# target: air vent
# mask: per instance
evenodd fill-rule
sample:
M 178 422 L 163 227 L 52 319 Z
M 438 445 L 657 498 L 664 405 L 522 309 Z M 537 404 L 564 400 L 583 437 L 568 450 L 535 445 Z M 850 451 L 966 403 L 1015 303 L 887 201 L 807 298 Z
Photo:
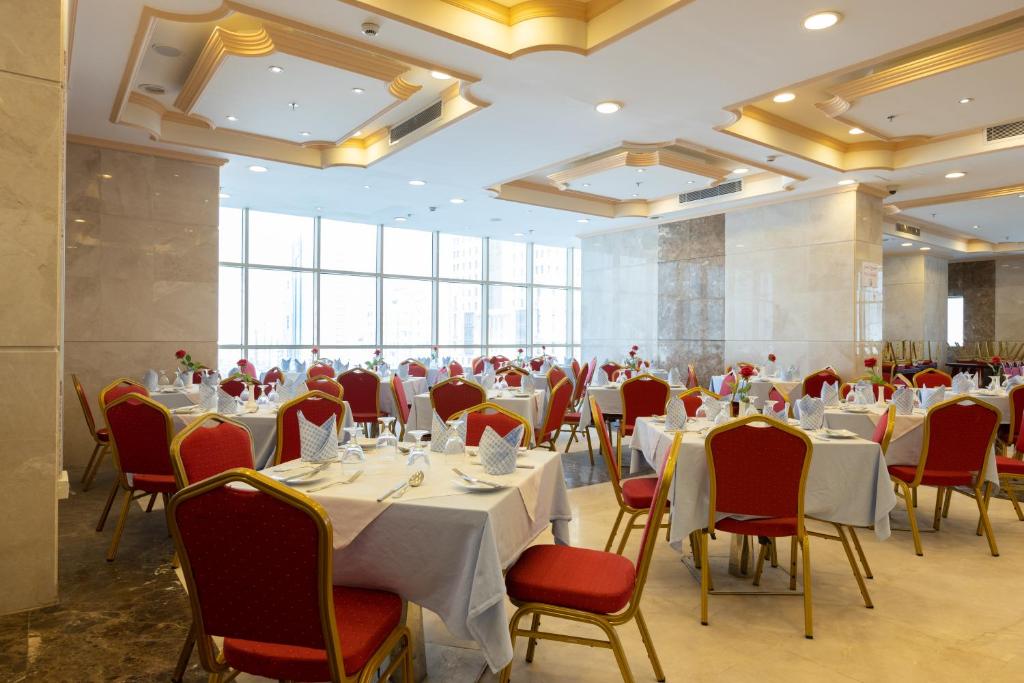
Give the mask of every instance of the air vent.
M 433 121 L 439 119 L 442 114 L 442 102 L 439 101 L 406 120 L 392 127 L 389 132 L 389 136 L 390 144 L 395 144 L 403 138 Z
M 736 180 L 724 183 L 716 186 L 700 190 L 680 194 L 679 199 L 680 203 L 687 203 L 720 196 L 734 193 L 742 191 L 742 180 Z
M 993 126 L 986 129 L 986 140 L 990 142 L 1024 135 L 1024 120 Z
M 916 227 L 900 223 L 897 223 L 895 227 L 896 227 L 896 232 L 915 236 L 920 237 L 921 233 L 920 229 Z

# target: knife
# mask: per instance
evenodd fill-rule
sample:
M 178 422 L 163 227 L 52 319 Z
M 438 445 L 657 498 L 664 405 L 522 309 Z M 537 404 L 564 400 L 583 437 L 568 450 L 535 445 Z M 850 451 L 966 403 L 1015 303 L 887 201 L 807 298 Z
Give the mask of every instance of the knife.
M 377 499 L 377 502 L 382 502 L 386 499 L 398 492 L 399 490 L 407 485 L 407 481 L 403 481 L 391 488 L 387 492 Z
M 325 464 L 319 465 L 315 467 L 311 470 L 294 476 L 283 479 L 281 483 L 295 483 L 312 477 L 321 472 L 331 464 L 326 462 Z
M 504 488 L 504 486 L 494 482 L 478 479 L 464 473 L 456 467 L 451 470 L 465 480 L 474 483 L 484 484 L 493 488 Z

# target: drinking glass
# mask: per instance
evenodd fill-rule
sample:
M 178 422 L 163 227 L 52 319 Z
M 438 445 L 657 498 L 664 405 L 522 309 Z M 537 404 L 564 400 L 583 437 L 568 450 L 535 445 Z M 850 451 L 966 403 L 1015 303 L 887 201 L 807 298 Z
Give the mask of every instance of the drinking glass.
M 429 430 L 411 430 L 406 433 L 413 440 L 413 444 L 410 450 L 407 461 L 407 466 L 414 466 L 417 460 L 422 460 L 425 467 L 430 467 L 429 454 L 421 440 L 425 435 L 429 434 Z
M 341 463 L 360 463 L 365 462 L 365 454 L 362 448 L 359 444 L 358 439 L 363 430 L 361 426 L 345 427 L 344 430 L 348 436 L 341 459 Z
M 381 457 L 381 461 L 390 462 L 394 461 L 398 443 L 398 439 L 392 430 L 391 425 L 395 419 L 394 417 L 379 417 L 380 428 L 376 443 L 376 447 Z
M 260 396 L 258 397 L 256 402 L 258 406 L 264 406 L 268 405 L 270 401 L 269 394 L 271 390 L 271 386 L 266 384 L 259 385 L 260 389 Z
M 456 418 L 447 421 L 448 433 L 448 437 L 443 447 L 445 458 L 445 464 L 449 466 L 460 463 L 466 451 L 464 440 L 459 434 L 459 428 L 462 423 L 462 419 Z

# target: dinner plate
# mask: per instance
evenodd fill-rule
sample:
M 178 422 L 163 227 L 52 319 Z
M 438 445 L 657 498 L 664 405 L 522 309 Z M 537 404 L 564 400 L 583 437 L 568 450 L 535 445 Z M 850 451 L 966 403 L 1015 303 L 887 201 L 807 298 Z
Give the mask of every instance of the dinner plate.
M 846 405 L 841 409 L 845 412 L 854 413 L 865 413 L 869 412 L 869 408 L 864 405 L 858 405 L 855 404 L 851 405 Z
M 517 392 L 513 394 L 513 396 L 519 398 L 527 398 L 531 396 L 531 393 L 527 392 Z
M 325 463 L 321 462 L 315 464 L 311 463 L 289 467 L 286 469 L 277 470 L 270 468 L 261 471 L 261 473 L 277 481 L 291 485 L 297 482 L 287 482 L 288 479 L 300 477 L 312 471 L 319 465 Z M 309 481 L 313 481 L 321 479 L 326 475 L 327 467 L 318 474 L 308 479 L 304 479 L 296 483 L 304 484 Z M 332 463 L 338 461 L 337 456 L 326 462 Z
M 174 393 L 177 391 L 174 387 L 166 386 L 164 387 L 159 388 L 157 393 L 163 393 L 165 394 L 170 393 Z
M 453 478 L 451 481 L 456 487 L 464 491 L 478 493 L 504 491 L 507 487 L 503 485 L 499 488 L 480 483 L 474 483 L 458 478 Z
M 823 433 L 830 438 L 843 439 L 849 439 L 858 438 L 858 434 L 846 429 L 825 429 Z

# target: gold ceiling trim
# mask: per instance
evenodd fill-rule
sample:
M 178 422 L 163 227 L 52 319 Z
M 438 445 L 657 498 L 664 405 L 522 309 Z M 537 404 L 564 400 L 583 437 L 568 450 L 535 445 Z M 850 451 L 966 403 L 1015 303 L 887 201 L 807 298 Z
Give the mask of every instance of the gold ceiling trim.
M 622 167 L 645 167 L 660 166 L 701 176 L 719 182 L 729 175 L 730 171 L 683 155 L 669 150 L 638 151 L 634 150 L 620 150 L 576 164 L 566 169 L 548 174 L 547 177 L 556 187 L 565 188 L 570 181 Z
M 912 208 L 985 199 L 1024 194 L 1024 182 L 1012 185 L 964 192 L 895 202 L 887 205 L 898 211 L 904 211 Z
M 80 144 L 109 149 L 183 161 L 218 167 L 228 164 L 228 159 L 200 155 L 160 148 L 74 134 L 67 134 L 66 139 L 68 143 Z

